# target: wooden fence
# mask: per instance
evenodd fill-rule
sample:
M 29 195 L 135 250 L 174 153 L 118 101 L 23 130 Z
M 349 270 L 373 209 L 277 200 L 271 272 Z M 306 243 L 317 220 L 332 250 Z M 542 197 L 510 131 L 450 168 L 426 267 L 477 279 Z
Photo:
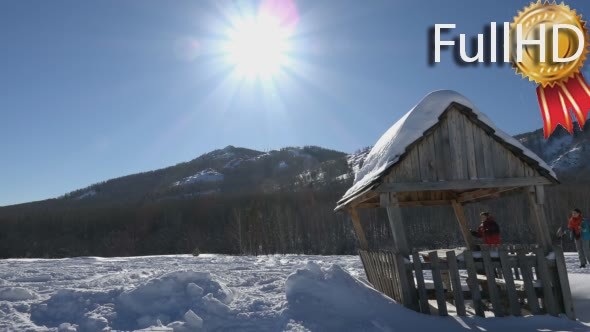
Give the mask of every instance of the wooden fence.
M 574 311 L 562 247 L 557 247 L 546 256 L 541 248 L 521 246 L 503 246 L 495 249 L 483 248 L 479 251 L 463 250 L 442 250 L 423 252 L 414 252 L 410 258 L 391 251 L 372 251 L 360 250 L 361 259 L 369 282 L 377 289 L 408 308 L 427 314 L 449 315 L 449 311 L 459 316 L 471 315 L 500 317 L 505 315 L 546 314 L 557 315 L 564 312 L 570 319 L 575 319 Z

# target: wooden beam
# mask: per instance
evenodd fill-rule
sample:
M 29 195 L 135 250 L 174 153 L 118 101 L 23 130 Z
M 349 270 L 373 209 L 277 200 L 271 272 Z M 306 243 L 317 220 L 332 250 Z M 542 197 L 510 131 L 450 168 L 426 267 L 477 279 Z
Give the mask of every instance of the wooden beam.
M 550 180 L 541 176 L 534 177 L 519 177 L 511 178 L 489 179 L 459 180 L 428 182 L 410 182 L 388 183 L 384 183 L 378 186 L 375 190 L 377 192 L 402 192 L 425 191 L 450 190 L 463 190 L 489 188 L 516 187 L 524 187 L 551 184 Z
M 551 245 L 551 236 L 549 232 L 546 217 L 544 210 L 543 204 L 537 203 L 542 200 L 544 196 L 541 186 L 536 187 L 532 186 L 524 190 L 528 200 L 530 212 L 530 222 L 535 232 L 537 242 L 543 249 L 545 253 L 549 252 Z
M 473 238 L 469 229 L 467 219 L 464 213 L 463 207 L 460 203 L 455 200 L 454 199 L 451 203 L 457 219 L 461 232 L 467 248 L 470 250 L 474 248 Z
M 426 200 L 424 201 L 400 201 L 399 203 L 400 207 L 406 207 L 425 206 L 429 206 L 446 205 L 450 205 L 452 201 L 448 200 Z
M 373 208 L 378 208 L 380 207 L 380 203 L 378 202 L 364 202 L 366 203 L 361 203 L 358 205 L 354 207 L 357 208 L 362 209 Z
M 382 207 L 386 207 L 389 221 L 394 242 L 394 246 L 398 252 L 405 256 L 409 256 L 410 252 L 404 229 L 402 216 L 400 207 L 396 196 L 392 194 L 385 193 L 381 194 L 380 201 Z
M 351 208 L 350 213 L 354 228 L 357 235 L 360 243 L 361 249 L 366 250 L 368 249 L 368 242 L 367 242 L 365 234 L 362 228 L 362 226 L 360 222 L 360 218 L 355 208 Z
M 517 189 L 519 187 L 505 187 L 501 188 L 491 188 L 481 189 L 473 191 L 461 193 L 456 200 L 460 203 L 464 203 L 479 200 L 483 198 L 487 198 L 492 197 L 499 194 Z
M 375 197 L 378 197 L 379 194 L 369 190 L 357 196 L 350 197 L 345 200 L 341 200 L 336 204 L 338 204 L 334 211 L 337 211 L 353 207 L 355 207 Z

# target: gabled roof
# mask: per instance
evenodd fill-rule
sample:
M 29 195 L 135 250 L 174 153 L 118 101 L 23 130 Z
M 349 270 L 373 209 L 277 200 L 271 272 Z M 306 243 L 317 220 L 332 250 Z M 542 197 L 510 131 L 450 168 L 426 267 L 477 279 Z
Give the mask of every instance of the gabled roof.
M 541 171 L 553 181 L 557 183 L 557 177 L 553 170 L 537 155 L 522 145 L 519 141 L 496 127 L 492 121 L 484 114 L 480 112 L 466 97 L 454 91 L 448 90 L 441 90 L 429 93 L 415 106 L 383 134 L 369 153 L 361 169 L 357 172 L 353 185 L 345 194 L 338 203 L 337 210 L 356 198 L 374 188 L 379 183 L 379 179 L 386 174 L 389 169 L 399 162 L 401 157 L 410 145 L 421 138 L 427 130 L 437 124 L 441 115 L 455 102 L 471 110 L 477 119 L 493 130 L 493 136 L 506 144 L 511 146 L 529 159 L 527 163 L 532 160 Z

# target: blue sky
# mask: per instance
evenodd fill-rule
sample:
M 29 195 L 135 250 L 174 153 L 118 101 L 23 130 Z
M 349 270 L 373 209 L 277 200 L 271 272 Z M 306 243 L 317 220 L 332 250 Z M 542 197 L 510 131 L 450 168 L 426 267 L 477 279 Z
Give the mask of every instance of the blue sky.
M 206 152 L 229 145 L 265 150 L 289 146 L 316 145 L 348 152 L 373 144 L 386 129 L 431 90 L 454 89 L 467 96 L 500 127 L 513 135 L 542 127 L 533 84 L 517 77 L 509 65 L 462 67 L 453 62 L 450 51 L 443 52 L 442 64 L 428 65 L 428 29 L 436 23 L 454 23 L 458 26 L 451 36 L 466 32 L 470 38 L 481 32 L 490 21 L 510 21 L 529 1 L 362 1 L 352 0 L 296 1 L 299 19 L 291 39 L 293 64 L 270 81 L 238 80 L 215 46 L 222 40 L 235 12 L 254 13 L 259 2 L 233 1 L 55 1 L 3 0 L 0 8 L 0 206 L 53 197 L 107 179 L 163 167 L 190 160 Z M 590 13 L 590 1 L 567 1 L 587 18 Z

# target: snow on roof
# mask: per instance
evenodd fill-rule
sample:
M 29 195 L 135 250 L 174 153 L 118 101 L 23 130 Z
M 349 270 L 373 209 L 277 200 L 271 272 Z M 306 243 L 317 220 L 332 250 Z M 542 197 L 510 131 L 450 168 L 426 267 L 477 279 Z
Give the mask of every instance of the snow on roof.
M 424 132 L 436 124 L 442 114 L 451 103 L 455 102 L 471 109 L 478 119 L 494 130 L 494 135 L 509 144 L 523 151 L 524 155 L 538 162 L 540 167 L 546 170 L 553 178 L 557 179 L 556 174 L 540 157 L 525 147 L 516 139 L 496 127 L 492 121 L 475 107 L 472 102 L 462 95 L 454 91 L 448 90 L 440 90 L 429 93 L 415 106 L 383 134 L 369 153 L 361 169 L 356 173 L 353 185 L 345 194 L 339 202 L 339 207 L 351 199 L 371 189 L 379 178 L 393 165 L 399 161 L 399 157 L 403 154 L 408 146 L 423 136 Z

